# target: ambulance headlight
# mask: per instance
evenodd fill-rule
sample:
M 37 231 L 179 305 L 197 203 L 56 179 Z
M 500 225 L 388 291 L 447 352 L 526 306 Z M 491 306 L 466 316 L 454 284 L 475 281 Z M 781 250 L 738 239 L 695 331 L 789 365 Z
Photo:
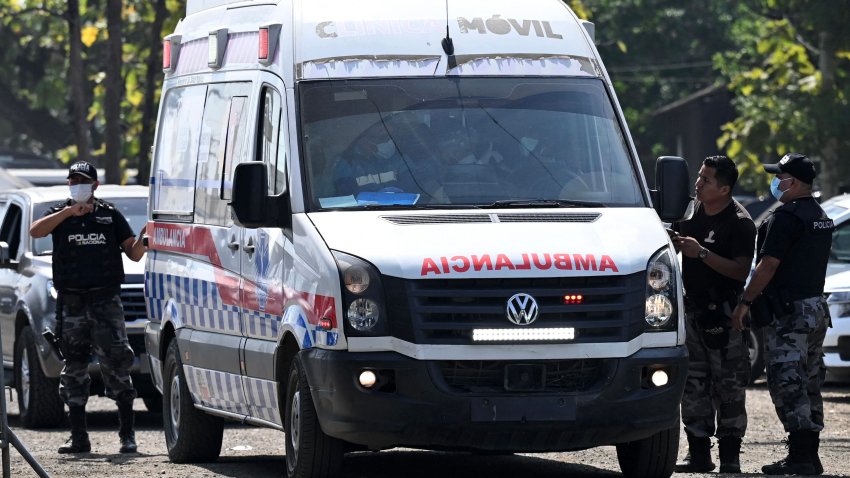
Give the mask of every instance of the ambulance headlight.
M 358 265 L 352 265 L 343 272 L 343 284 L 348 291 L 354 294 L 360 294 L 364 292 L 368 289 L 370 281 L 368 271 L 364 268 Z
M 346 315 L 349 325 L 356 330 L 360 332 L 367 332 L 372 330 L 378 323 L 380 319 L 380 307 L 376 302 L 370 299 L 359 298 L 354 300 L 349 306 Z
M 383 288 L 380 274 L 375 266 L 360 258 L 338 251 L 332 251 L 338 267 L 340 275 L 343 311 L 345 316 L 344 324 L 346 336 L 379 336 L 388 334 L 388 329 Z
M 647 324 L 647 331 L 668 331 L 675 330 L 678 324 L 678 312 L 677 308 L 678 302 L 679 286 L 673 265 L 673 257 L 668 248 L 663 248 L 653 256 L 647 265 L 645 307 L 645 320 Z

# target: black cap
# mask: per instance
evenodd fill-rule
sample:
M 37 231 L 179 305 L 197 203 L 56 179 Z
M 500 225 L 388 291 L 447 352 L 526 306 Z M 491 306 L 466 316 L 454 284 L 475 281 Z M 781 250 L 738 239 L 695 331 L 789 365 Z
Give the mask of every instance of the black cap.
M 80 175 L 97 182 L 97 172 L 96 168 L 89 163 L 84 161 L 79 161 L 74 163 L 70 166 L 69 171 L 67 178 L 69 178 L 73 175 Z
M 789 153 L 784 156 L 775 164 L 767 164 L 763 165 L 765 171 L 773 174 L 786 173 L 808 184 L 812 184 L 817 174 L 815 168 L 814 164 L 807 156 L 797 153 Z

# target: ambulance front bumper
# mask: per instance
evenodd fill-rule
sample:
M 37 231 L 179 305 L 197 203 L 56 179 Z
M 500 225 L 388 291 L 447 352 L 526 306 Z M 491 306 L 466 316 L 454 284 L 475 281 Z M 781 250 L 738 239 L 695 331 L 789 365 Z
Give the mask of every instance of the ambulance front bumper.
M 687 349 L 680 347 L 644 349 L 627 358 L 604 360 L 604 372 L 598 382 L 582 391 L 564 393 L 540 391 L 522 392 L 492 389 L 486 392 L 461 392 L 447 384 L 439 362 L 417 360 L 392 352 L 357 353 L 312 349 L 301 352 L 322 430 L 328 435 L 372 449 L 382 449 L 399 446 L 434 449 L 533 452 L 577 450 L 632 441 L 648 437 L 659 431 L 679 426 L 679 407 L 687 371 Z M 358 378 L 363 370 L 372 370 L 378 377 L 378 382 L 368 390 L 359 384 Z M 654 386 L 649 378 L 658 369 L 667 371 L 669 379 L 666 385 Z

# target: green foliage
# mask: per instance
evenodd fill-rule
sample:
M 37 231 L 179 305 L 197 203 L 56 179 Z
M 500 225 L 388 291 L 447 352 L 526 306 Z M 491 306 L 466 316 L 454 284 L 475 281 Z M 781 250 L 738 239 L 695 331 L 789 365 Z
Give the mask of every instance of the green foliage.
M 64 17 L 66 6 L 65 0 L 0 0 L 0 41 L 5 46 L 0 51 L 0 91 L 8 90 L 29 109 L 48 111 L 58 124 L 71 125 L 71 106 L 68 81 L 68 24 Z M 157 73 L 155 84 L 145 83 L 145 62 L 150 55 L 160 55 L 161 42 L 150 44 L 151 25 L 154 21 L 154 2 L 149 0 L 123 0 L 122 74 L 124 81 L 121 110 L 124 166 L 134 167 L 139 148 L 142 114 L 140 105 L 145 92 L 152 91 L 158 103 L 162 79 L 161 71 Z M 104 153 L 104 89 L 102 84 L 106 69 L 106 44 L 107 36 L 104 0 L 82 0 L 80 7 L 84 65 L 89 107 L 88 113 L 94 158 Z M 51 143 L 51 136 L 58 133 L 37 128 L 29 135 L 15 122 L 21 119 L 8 115 L 0 115 L 0 148 L 21 149 L 53 155 L 67 162 L 76 156 L 76 147 L 69 130 L 60 144 Z M 185 12 L 185 0 L 168 0 L 166 4 L 170 12 L 162 31 L 171 32 Z
M 786 153 L 792 151 L 802 152 L 821 162 L 821 183 L 826 195 L 833 195 L 850 182 L 845 158 L 850 154 L 850 145 L 846 133 L 850 124 L 848 104 L 848 76 L 850 40 L 845 26 L 850 19 L 850 1 L 833 1 L 752 0 L 747 2 L 748 14 L 738 19 L 734 29 L 736 48 L 715 55 L 715 63 L 728 82 L 729 87 L 735 94 L 734 105 L 739 116 L 725 126 L 717 144 L 742 166 L 741 183 L 761 192 L 767 191 L 767 176 L 760 167 L 761 162 L 773 162 Z M 833 80 L 825 87 L 824 76 Z M 831 38 L 832 44 L 823 43 L 824 38 Z

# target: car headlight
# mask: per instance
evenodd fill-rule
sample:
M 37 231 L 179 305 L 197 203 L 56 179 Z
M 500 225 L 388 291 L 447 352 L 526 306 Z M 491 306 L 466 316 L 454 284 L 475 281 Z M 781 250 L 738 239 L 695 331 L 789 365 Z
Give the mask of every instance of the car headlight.
M 830 313 L 833 319 L 836 319 L 850 316 L 850 291 L 831 292 L 826 300 L 830 309 Z
M 55 300 L 59 299 L 58 298 L 58 291 L 59 290 L 55 289 L 53 280 L 49 280 L 46 282 L 47 292 L 48 296 Z
M 647 331 L 666 331 L 675 330 L 677 323 L 677 309 L 679 288 L 673 265 L 673 258 L 668 248 L 664 248 L 654 255 L 649 262 L 647 268 L 647 278 L 645 308 L 645 319 L 648 325 Z
M 384 294 L 379 272 L 373 265 L 359 258 L 337 251 L 332 251 L 340 273 L 342 289 L 343 310 L 345 317 L 344 324 L 347 335 L 362 336 L 372 336 L 387 335 L 388 327 L 384 304 Z

